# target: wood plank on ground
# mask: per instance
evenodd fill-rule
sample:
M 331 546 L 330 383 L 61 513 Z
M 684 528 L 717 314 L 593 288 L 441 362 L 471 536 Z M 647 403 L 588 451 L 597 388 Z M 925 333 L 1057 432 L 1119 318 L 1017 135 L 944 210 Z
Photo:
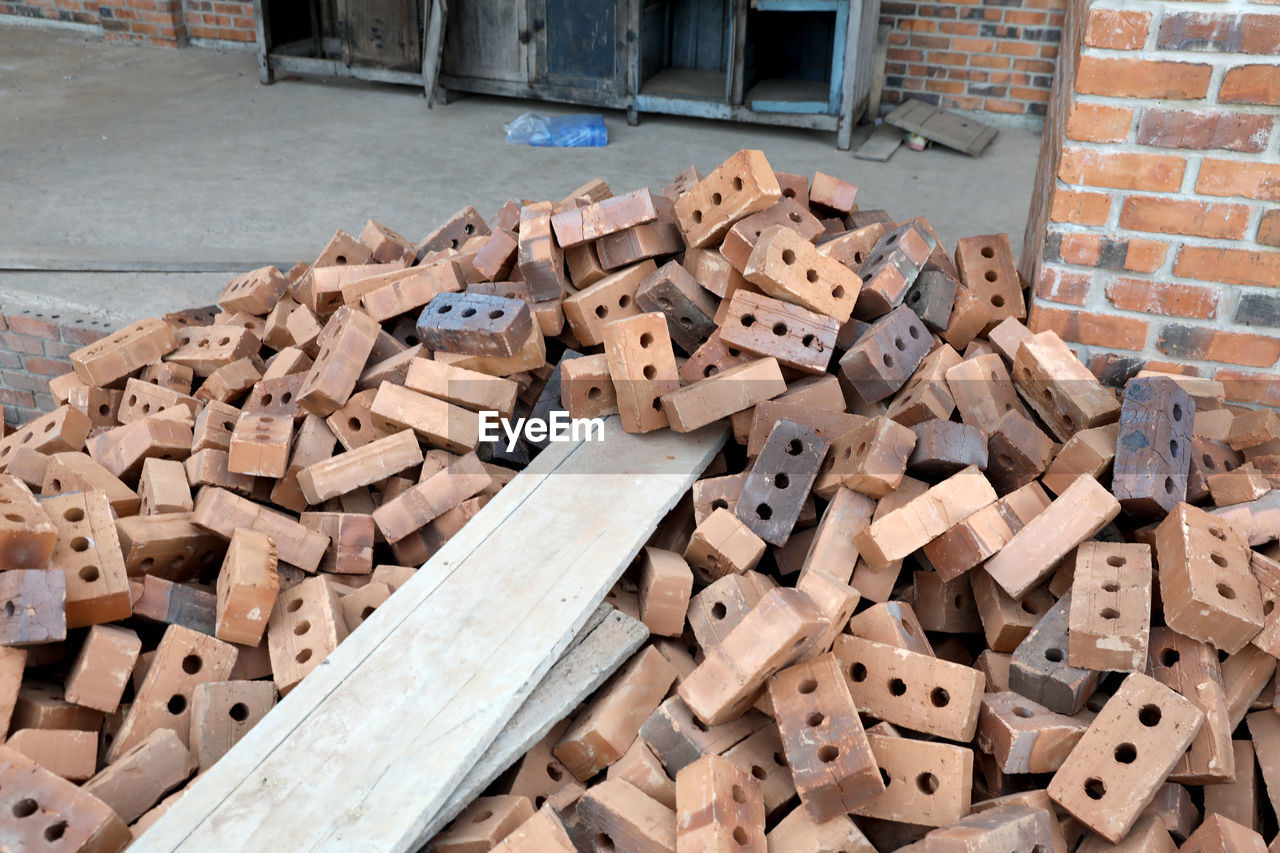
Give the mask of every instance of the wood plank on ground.
M 882 162 L 888 161 L 901 144 L 905 133 L 899 128 L 886 124 L 879 124 L 874 130 L 867 140 L 862 143 L 854 152 L 854 158 Z
M 558 722 L 566 717 L 639 649 L 650 634 L 644 624 L 605 604 L 595 611 L 601 618 L 554 665 L 468 774 L 444 808 L 428 823 L 423 836 L 428 839 L 441 829 L 502 773 L 544 737 Z
M 626 435 L 615 417 L 606 420 L 604 441 L 557 442 L 548 447 L 409 581 L 192 787 L 135 845 L 135 851 L 216 850 L 229 838 L 252 839 L 256 849 L 349 851 L 353 849 L 410 850 L 426 840 L 426 827 L 563 652 L 645 541 L 725 442 L 722 424 L 684 435 L 664 431 L 647 435 Z
M 911 133 L 915 133 L 927 139 L 974 156 L 978 155 L 997 136 L 997 130 L 973 119 L 959 116 L 918 100 L 908 99 L 884 118 L 886 122 Z

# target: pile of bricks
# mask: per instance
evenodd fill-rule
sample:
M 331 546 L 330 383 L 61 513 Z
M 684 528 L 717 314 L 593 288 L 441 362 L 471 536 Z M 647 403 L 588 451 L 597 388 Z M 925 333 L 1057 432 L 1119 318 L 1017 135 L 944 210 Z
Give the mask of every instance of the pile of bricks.
M 49 383 L 58 408 L 0 440 L 0 716 L 0 832 L 23 843 L 112 851 L 127 845 L 445 543 L 547 442 L 544 436 L 484 438 L 483 417 L 617 416 L 627 431 L 731 429 L 735 439 L 654 534 L 608 600 L 647 625 L 652 641 L 431 842 L 435 851 L 960 850 L 1167 850 L 1266 849 L 1258 828 L 1275 830 L 1253 776 L 1255 752 L 1273 795 L 1280 797 L 1280 766 L 1265 748 L 1280 738 L 1272 683 L 1280 648 L 1279 534 L 1280 416 L 1228 406 L 1216 381 L 1144 372 L 1118 391 L 1103 385 L 1052 331 L 1031 334 L 1010 244 L 1002 234 L 962 239 L 952 257 L 923 218 L 900 220 L 856 205 L 857 187 L 833 176 L 775 173 L 759 151 L 740 151 L 704 178 L 691 168 L 662 190 L 614 195 L 597 179 L 558 202 L 509 202 L 488 222 L 468 207 L 416 244 L 372 221 L 357 239 L 340 230 L 312 264 L 255 270 L 232 280 L 215 306 L 140 321 L 71 354 L 74 371 Z

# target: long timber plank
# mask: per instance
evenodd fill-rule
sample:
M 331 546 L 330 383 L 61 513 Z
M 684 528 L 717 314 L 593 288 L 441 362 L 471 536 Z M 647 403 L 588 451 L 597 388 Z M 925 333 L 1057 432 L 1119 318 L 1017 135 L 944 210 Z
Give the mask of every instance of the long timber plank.
M 407 583 L 213 767 L 131 848 L 137 851 L 207 851 L 234 839 L 260 850 L 412 850 L 424 839 L 430 822 L 560 656 L 658 524 L 725 442 L 723 425 L 684 435 L 664 431 L 647 435 L 627 435 L 615 416 L 606 421 L 603 441 L 552 443 Z

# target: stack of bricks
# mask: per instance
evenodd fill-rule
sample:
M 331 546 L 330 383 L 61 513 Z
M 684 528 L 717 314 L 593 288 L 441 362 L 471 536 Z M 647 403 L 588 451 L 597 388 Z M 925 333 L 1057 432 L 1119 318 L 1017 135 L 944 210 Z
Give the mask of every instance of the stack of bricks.
M 64 837 L 71 848 L 117 851 L 146 828 L 267 714 L 468 522 L 546 443 L 546 436 L 486 437 L 481 413 L 538 420 L 616 415 L 627 432 L 729 430 L 734 438 L 654 532 L 608 600 L 646 625 L 652 638 L 595 695 L 542 739 L 431 842 L 435 851 L 652 850 L 1097 850 L 1124 839 L 1163 851 L 1186 836 L 1193 849 L 1260 849 L 1276 824 L 1264 793 L 1278 792 L 1276 688 L 1280 584 L 1280 416 L 1230 405 L 1222 382 L 1147 369 L 1114 388 L 1086 369 L 1057 333 L 1026 328 L 1026 292 L 1005 234 L 965 237 L 949 252 L 926 220 L 859 205 L 857 185 L 831 175 L 776 172 L 760 151 L 739 151 L 704 177 L 691 167 L 662 189 L 615 194 L 597 178 L 556 201 L 510 201 L 488 220 L 467 206 L 416 243 L 371 220 L 356 237 L 339 230 L 312 262 L 237 275 L 213 305 L 140 321 L 77 349 L 48 387 L 56 407 L 0 440 L 0 835 L 26 842 Z
M 896 104 L 908 99 L 922 100 L 945 107 L 1042 118 L 1046 115 L 1062 33 L 1067 0 L 941 0 L 937 3 L 912 0 L 885 0 L 881 4 L 881 24 L 890 27 L 883 96 L 885 103 Z
M 1117 3 L 1095 0 L 1072 5 L 1022 260 L 1022 273 L 1036 284 L 1030 328 L 1054 330 L 1092 357 L 1113 362 L 1109 369 L 1131 372 L 1142 361 L 1225 382 L 1232 400 L 1280 404 L 1280 386 L 1271 370 L 1280 358 L 1280 298 L 1272 293 L 1280 282 L 1280 133 L 1280 14 L 1273 4 L 1235 0 L 1195 7 L 1178 2 Z

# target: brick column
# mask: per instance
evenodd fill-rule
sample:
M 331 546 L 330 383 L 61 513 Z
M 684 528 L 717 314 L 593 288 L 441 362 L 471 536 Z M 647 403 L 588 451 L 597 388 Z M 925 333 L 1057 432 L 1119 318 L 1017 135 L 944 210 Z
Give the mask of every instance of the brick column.
M 1064 33 L 1063 51 L 1049 111 L 1036 192 L 1029 218 L 1021 271 L 1035 285 L 1030 323 L 1034 329 L 1053 329 L 1102 367 L 1126 372 L 1145 360 L 1225 381 L 1232 399 L 1280 406 L 1280 381 L 1272 371 L 1280 356 L 1280 250 L 1280 159 L 1280 10 L 1273 4 L 1231 0 L 1189 10 L 1184 3 L 1161 0 L 1072 0 Z

